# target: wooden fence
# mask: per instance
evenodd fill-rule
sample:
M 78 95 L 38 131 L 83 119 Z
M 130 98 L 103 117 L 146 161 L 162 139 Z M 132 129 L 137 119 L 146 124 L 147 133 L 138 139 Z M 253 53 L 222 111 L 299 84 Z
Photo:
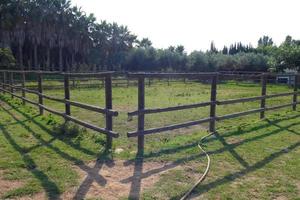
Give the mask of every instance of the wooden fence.
M 126 133 L 128 137 L 138 137 L 138 153 L 142 154 L 144 150 L 144 135 L 157 133 L 167 131 L 188 127 L 205 123 L 209 123 L 209 132 L 215 132 L 216 128 L 216 122 L 252 114 L 256 113 L 260 113 L 260 119 L 264 118 L 266 111 L 274 110 L 291 106 L 293 110 L 296 110 L 296 105 L 300 103 L 297 100 L 298 91 L 297 90 L 298 88 L 299 74 L 293 75 L 295 78 L 293 92 L 267 95 L 267 79 L 276 76 L 276 74 L 259 74 L 255 73 L 251 74 L 236 74 L 214 73 L 188 74 L 190 73 L 132 73 L 127 76 L 138 80 L 138 108 L 136 111 L 127 113 L 129 117 L 136 116 L 138 117 L 138 126 L 136 131 Z M 192 79 L 200 79 L 205 80 L 209 79 L 211 83 L 211 88 L 210 101 L 193 104 L 176 106 L 163 108 L 145 108 L 145 78 L 176 78 L 178 77 Z M 207 107 L 210 106 L 210 113 L 208 117 L 197 120 L 155 128 L 145 130 L 144 127 L 146 114 L 150 114 L 189 109 L 194 108 Z M 245 98 L 222 100 L 217 100 L 217 85 L 220 78 L 227 80 L 239 78 L 247 79 L 255 79 L 259 78 L 261 82 L 261 96 Z M 216 112 L 216 107 L 219 105 L 228 105 L 247 102 L 251 102 L 252 101 L 260 101 L 260 107 L 256 109 L 241 112 L 218 116 Z M 266 99 L 275 98 L 285 96 L 293 96 L 291 103 L 269 107 L 266 106 Z
M 2 81 L 0 89 L 3 93 L 8 93 L 12 95 L 12 97 L 16 97 L 22 100 L 24 105 L 26 102 L 38 107 L 41 115 L 43 114 L 44 110 L 64 118 L 68 121 L 71 121 L 85 127 L 106 135 L 107 139 L 107 148 L 111 148 L 112 144 L 112 138 L 115 137 L 115 138 L 120 135 L 112 130 L 113 126 L 113 117 L 118 116 L 118 112 L 113 110 L 112 109 L 112 78 L 113 72 L 93 73 L 63 73 L 55 72 L 33 71 L 2 71 Z M 105 86 L 105 108 L 101 108 L 96 106 L 90 105 L 83 103 L 70 100 L 70 86 L 69 82 L 71 77 L 93 77 L 104 78 Z M 43 94 L 43 75 L 51 75 L 62 76 L 64 81 L 64 99 L 54 97 Z M 71 106 L 77 107 L 105 115 L 106 126 L 105 128 L 99 127 L 71 116 Z M 65 104 L 65 112 L 60 112 L 53 109 L 45 106 L 43 102 L 44 99 L 47 99 L 61 103 Z M 33 90 L 26 88 L 26 75 L 30 75 L 34 74 L 37 76 L 38 90 Z M 26 93 L 34 94 L 38 96 L 38 102 L 33 101 L 26 98 Z M 14 76 L 18 75 L 21 76 L 21 86 L 14 85 Z M 21 96 L 16 94 L 14 90 L 18 90 L 22 91 Z
M 117 76 L 121 79 L 127 82 L 130 80 L 137 80 L 138 92 L 138 106 L 137 111 L 129 112 L 127 116 L 138 116 L 138 122 L 137 130 L 126 134 L 129 137 L 138 137 L 138 153 L 142 154 L 144 150 L 144 136 L 146 135 L 188 127 L 205 123 L 209 123 L 209 132 L 216 132 L 216 122 L 239 117 L 256 113 L 260 113 L 260 119 L 264 118 L 266 111 L 274 110 L 291 106 L 294 111 L 299 103 L 297 100 L 298 90 L 299 74 L 294 74 L 295 78 L 293 92 L 289 92 L 276 94 L 267 95 L 267 79 L 274 79 L 275 74 L 268 73 L 263 74 L 255 73 L 198 73 L 129 73 L 123 74 L 123 78 L 120 78 L 120 73 L 109 72 L 95 73 L 67 73 L 53 72 L 31 71 L 2 71 L 2 81 L 0 89 L 3 93 L 7 93 L 22 100 L 24 104 L 27 102 L 38 107 L 41 115 L 45 110 L 62 117 L 68 120 L 96 131 L 107 135 L 107 147 L 111 148 L 113 136 L 118 138 L 119 134 L 113 131 L 113 117 L 118 116 L 118 112 L 113 110 L 112 99 L 112 77 Z M 210 101 L 192 104 L 161 108 L 145 108 L 145 85 L 150 83 L 154 79 L 167 79 L 169 84 L 171 80 L 183 79 L 184 83 L 187 80 L 196 80 L 211 84 L 210 95 Z M 74 80 L 75 77 L 101 78 L 104 82 L 106 108 L 102 108 L 70 100 L 70 80 Z M 157 128 L 145 129 L 145 115 L 150 114 L 169 112 L 197 108 L 201 107 L 210 107 L 210 113 L 208 117 L 197 120 L 185 122 L 179 124 L 175 124 Z M 260 81 L 261 85 L 261 95 L 253 97 L 224 100 L 217 100 L 217 85 L 220 80 L 228 80 L 231 79 L 238 79 Z M 47 75 L 63 76 L 63 85 L 65 98 L 61 99 L 43 94 L 43 76 Z M 77 107 L 103 114 L 105 115 L 106 123 L 106 128 L 99 127 L 71 116 L 71 106 Z M 240 103 L 251 102 L 254 101 L 260 101 L 259 108 L 246 111 L 219 116 L 216 108 L 220 105 L 230 105 Z M 269 107 L 266 106 L 266 99 L 275 98 L 284 96 L 293 96 L 292 101 L 290 103 Z M 43 103 L 44 98 L 65 104 L 65 112 L 59 112 L 47 107 Z M 27 74 L 35 74 L 37 77 L 37 91 L 26 88 L 26 78 Z M 26 98 L 26 93 L 31 93 L 38 96 L 38 103 Z M 20 86 L 14 85 L 14 75 L 18 74 L 21 81 Z M 22 92 L 21 96 L 16 94 L 14 90 L 19 90 Z

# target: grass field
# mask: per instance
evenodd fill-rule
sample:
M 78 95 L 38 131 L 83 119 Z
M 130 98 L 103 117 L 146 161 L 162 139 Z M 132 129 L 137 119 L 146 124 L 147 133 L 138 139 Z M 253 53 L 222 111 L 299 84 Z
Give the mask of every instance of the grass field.
M 109 160 L 120 160 L 134 163 L 134 171 L 131 179 L 124 180 L 131 184 L 131 189 L 143 199 L 178 199 L 193 183 L 206 167 L 205 156 L 200 153 L 197 144 L 201 137 L 207 134 L 206 125 L 193 127 L 170 132 L 146 136 L 145 145 L 144 164 L 151 163 L 165 163 L 164 167 L 144 173 L 137 161 L 134 160 L 136 155 L 136 138 L 127 139 L 126 132 L 135 130 L 137 123 L 136 118 L 128 122 L 127 112 L 137 110 L 137 87 L 115 87 L 113 91 L 113 108 L 121 113 L 114 120 L 114 130 L 120 133 L 120 138 L 114 140 L 112 152 L 104 152 L 105 139 L 103 135 L 70 124 L 62 127 L 63 119 L 47 113 L 43 116 L 38 116 L 38 110 L 29 106 L 23 106 L 19 100 L 11 100 L 9 95 L 1 95 L 0 122 L 0 154 L 5 156 L 0 156 L 0 183 L 19 183 L 12 187 L 0 192 L 1 198 L 16 198 L 24 196 L 32 197 L 43 191 L 48 199 L 55 199 L 70 188 L 82 189 L 80 176 L 73 166 L 78 166 L 84 170 L 89 162 L 97 160 L 101 162 Z M 212 166 L 208 177 L 203 184 L 198 187 L 194 194 L 193 198 L 212 199 L 299 199 L 300 193 L 300 148 L 300 126 L 300 111 L 291 112 L 291 108 L 271 112 L 267 112 L 265 120 L 260 121 L 258 114 L 222 122 L 217 124 L 218 134 L 207 140 L 205 144 L 212 160 Z M 172 106 L 209 101 L 210 85 L 198 83 L 173 83 L 169 86 L 161 81 L 146 89 L 146 108 Z M 203 108 L 152 115 L 147 116 L 145 120 L 146 128 L 155 127 L 208 117 L 209 108 Z M 218 85 L 218 100 L 255 96 L 260 96 L 260 89 L 259 84 L 228 82 Z M 103 107 L 104 103 L 104 92 L 102 88 L 83 88 L 71 90 L 71 99 L 73 100 Z M 104 127 L 104 119 L 102 115 L 72 107 L 72 115 L 100 126 Z M 225 106 L 218 106 L 217 111 L 218 115 L 222 115 L 260 107 L 258 102 L 252 102 Z M 159 178 L 150 186 L 139 192 L 141 180 L 159 172 Z M 288 86 L 268 85 L 268 94 L 292 91 Z M 274 99 L 267 100 L 267 106 L 291 102 L 291 97 L 281 97 Z M 63 90 L 44 90 L 45 94 L 63 98 Z M 45 101 L 46 106 L 64 111 L 64 105 L 55 102 Z M 129 195 L 120 196 L 120 199 L 131 199 L 134 192 L 130 191 Z M 83 191 L 77 197 L 82 197 L 89 191 Z M 31 99 L 38 99 L 33 95 L 27 95 Z M 96 199 L 102 197 L 98 195 Z

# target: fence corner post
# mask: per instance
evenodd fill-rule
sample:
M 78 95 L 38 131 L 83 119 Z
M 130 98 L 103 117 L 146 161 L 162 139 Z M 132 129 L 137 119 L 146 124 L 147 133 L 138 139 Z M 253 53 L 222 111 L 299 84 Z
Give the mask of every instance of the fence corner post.
M 262 85 L 261 92 L 261 96 L 262 96 L 260 108 L 263 109 L 260 113 L 260 119 L 261 119 L 265 118 L 266 98 L 265 99 L 266 94 L 267 86 L 266 88 L 267 84 L 266 74 L 262 74 L 261 77 L 261 87 Z
M 45 110 L 41 107 L 43 104 L 43 99 L 42 92 L 43 94 L 42 79 L 42 73 L 40 72 L 38 72 L 38 88 L 39 96 L 38 94 L 39 103 L 40 107 L 39 105 L 39 111 L 40 115 L 43 115 L 44 111 Z
M 293 103 L 293 110 L 296 111 L 297 105 L 297 99 L 298 93 L 297 95 L 298 90 L 298 86 L 299 76 L 298 74 L 295 75 L 294 84 L 294 88 Z
M 105 107 L 107 110 L 111 110 L 112 108 L 112 82 L 111 75 L 107 75 L 106 77 L 105 75 Z M 110 131 L 111 131 L 113 127 L 112 115 L 111 115 L 107 113 L 105 114 L 106 120 L 106 129 Z M 112 137 L 111 135 L 107 135 L 106 138 L 106 150 L 111 149 L 112 147 Z
M 138 109 L 139 111 L 144 110 L 145 106 L 145 77 L 142 76 L 138 78 Z M 138 137 L 138 150 L 137 154 L 140 156 L 143 156 L 144 152 L 144 136 L 143 134 L 139 134 Z M 144 131 L 144 114 L 139 114 L 138 117 L 138 131 Z
M 216 131 L 216 109 L 217 93 L 217 86 L 218 74 L 212 76 L 211 85 L 211 95 L 210 102 L 211 100 L 210 109 L 210 116 L 211 120 L 209 126 L 209 131 L 213 133 Z

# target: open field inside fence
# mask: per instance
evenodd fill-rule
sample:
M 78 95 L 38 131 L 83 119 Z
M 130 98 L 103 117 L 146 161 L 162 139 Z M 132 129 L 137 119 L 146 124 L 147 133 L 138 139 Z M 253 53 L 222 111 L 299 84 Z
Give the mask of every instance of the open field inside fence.
M 144 82 L 145 92 L 144 96 L 145 100 L 145 108 L 154 112 L 149 111 L 144 120 L 144 130 L 160 127 L 170 126 L 187 122 L 193 122 L 198 120 L 207 119 L 210 115 L 211 82 L 210 78 L 194 79 L 183 78 L 179 76 L 172 79 L 167 77 L 156 77 L 149 79 L 150 76 L 145 78 Z M 260 113 L 261 99 L 259 98 L 262 94 L 261 77 L 257 76 L 249 80 L 245 79 L 239 75 L 237 80 L 231 80 L 230 76 L 226 79 L 219 79 L 217 85 L 217 96 L 218 104 L 216 110 L 217 115 L 221 119 L 215 123 L 217 129 L 224 127 L 229 124 L 242 121 L 248 118 L 259 119 Z M 70 107 L 72 117 L 99 127 L 105 127 L 106 118 L 101 108 L 105 108 L 105 78 L 101 77 L 99 78 L 91 77 L 79 76 L 79 77 L 69 77 L 70 91 L 70 101 L 75 103 L 74 107 L 72 103 Z M 138 110 L 138 80 L 134 78 L 117 78 L 112 78 L 112 100 L 113 110 L 118 111 L 117 116 L 113 118 L 113 134 L 119 133 L 122 138 L 126 138 L 126 133 L 135 132 L 138 127 L 138 117 L 134 117 L 133 111 Z M 274 83 L 274 78 L 266 78 L 266 85 L 267 95 L 275 98 L 266 98 L 266 107 L 271 107 L 285 105 L 293 103 L 293 97 L 294 87 L 286 84 L 278 84 Z M 43 89 L 43 95 L 57 99 L 65 99 L 64 76 L 50 74 L 44 76 L 42 81 Z M 43 98 L 43 104 L 44 106 L 60 113 L 64 113 L 66 108 L 64 101 L 54 101 L 49 98 Z M 37 74 L 27 75 L 26 86 L 30 91 L 38 91 Z M 181 133 L 189 132 L 189 129 L 209 129 L 209 119 L 198 125 L 180 129 L 173 131 Z M 249 111 L 254 114 L 226 120 L 226 116 L 236 113 L 240 113 L 245 111 Z M 26 98 L 32 102 L 38 102 L 39 98 L 37 94 L 30 92 L 26 92 Z M 23 86 L 15 80 L 14 85 L 15 87 L 14 94 L 21 96 L 23 92 L 17 88 Z M 81 105 L 86 105 L 99 112 L 94 112 L 89 109 L 80 108 L 75 105 L 77 101 Z M 115 147 L 127 148 L 122 139 L 120 142 L 116 141 Z M 166 108 L 176 108 L 168 112 L 164 112 Z M 185 109 L 179 108 L 187 105 L 193 105 Z M 207 104 L 202 107 L 197 106 L 202 103 Z M 292 105 L 284 107 L 292 110 Z M 73 80 L 77 83 L 71 88 Z M 133 144 L 136 139 L 129 139 Z M 6 88 L 11 91 L 9 83 Z M 283 94 L 283 96 L 276 97 L 277 94 Z M 272 111 L 266 111 L 266 114 L 274 112 Z M 246 101 L 239 103 L 244 98 Z M 96 109 L 100 107 L 100 112 Z M 155 138 L 156 136 L 146 136 Z M 135 148 L 131 150 L 135 153 Z M 119 83 L 123 81 L 124 85 Z M 127 115 L 131 112 L 133 115 Z M 89 83 L 85 83 L 87 79 Z
M 119 134 L 119 138 L 114 139 L 111 155 L 105 152 L 106 135 L 71 124 L 67 127 L 61 126 L 65 120 L 44 110 L 44 116 L 39 116 L 39 109 L 29 104 L 23 106 L 21 100 L 11 99 L 11 95 L 1 93 L 0 122 L 0 154 L 5 156 L 0 158 L 0 181 L 5 180 L 7 184 L 13 183 L 17 186 L 0 191 L 0 196 L 11 198 L 29 195 L 36 199 L 47 198 L 55 200 L 59 194 L 63 198 L 75 197 L 79 199 L 86 198 L 121 199 L 178 199 L 190 188 L 196 177 L 202 174 L 205 167 L 205 156 L 198 151 L 197 144 L 201 137 L 207 134 L 209 122 L 189 127 L 146 136 L 143 160 L 135 160 L 137 151 L 137 138 L 127 138 L 127 133 L 137 130 L 138 120 L 136 116 L 129 117 L 127 113 L 136 111 L 138 107 L 138 95 L 137 80 L 131 80 L 129 85 L 116 85 L 112 80 L 112 109 L 118 111 L 118 116 L 113 118 L 113 131 Z M 206 141 L 205 145 L 214 163 L 206 181 L 196 189 L 192 195 L 210 199 L 225 199 L 234 196 L 238 199 L 253 198 L 266 199 L 275 198 L 297 199 L 300 193 L 299 184 L 299 150 L 300 132 L 299 111 L 292 111 L 292 105 L 281 109 L 265 111 L 266 119 L 261 121 L 259 112 L 249 115 L 217 122 L 216 126 L 217 134 Z M 150 85 L 145 78 L 145 105 L 146 109 L 166 108 L 208 102 L 211 97 L 211 81 L 184 80 L 152 79 Z M 145 130 L 202 119 L 210 115 L 210 106 L 145 115 Z M 259 77 L 256 81 L 238 80 L 219 81 L 217 85 L 217 100 L 221 102 L 226 100 L 256 97 L 261 95 L 261 81 Z M 79 81 L 73 88 L 70 80 L 70 100 L 105 109 L 105 89 L 102 80 L 93 80 L 91 84 Z M 218 116 L 222 116 L 260 108 L 262 99 L 233 104 L 217 105 L 216 112 Z M 107 125 L 105 115 L 71 105 L 71 116 L 103 128 Z M 43 85 L 56 85 L 56 89 L 44 87 L 43 94 L 64 100 L 63 77 L 59 80 L 43 80 Z M 276 83 L 270 79 L 267 85 L 267 95 L 293 93 L 295 87 Z M 266 99 L 266 107 L 290 104 L 293 102 L 293 94 Z M 65 113 L 65 104 L 43 98 L 43 104 L 47 107 Z M 25 83 L 32 90 L 38 90 L 38 85 L 34 78 Z M 26 93 L 26 97 L 31 101 L 38 102 L 37 94 Z M 21 90 L 15 90 L 16 95 L 22 96 Z M 96 158 L 100 161 L 95 163 Z

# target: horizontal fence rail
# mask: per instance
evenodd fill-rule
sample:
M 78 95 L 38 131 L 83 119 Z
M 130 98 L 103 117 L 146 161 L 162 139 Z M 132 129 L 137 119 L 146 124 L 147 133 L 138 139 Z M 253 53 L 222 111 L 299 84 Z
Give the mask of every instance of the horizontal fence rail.
M 67 121 L 71 121 L 82 126 L 93 130 L 100 133 L 105 134 L 107 138 L 107 142 L 106 144 L 109 149 L 112 145 L 112 138 L 116 138 L 120 135 L 118 133 L 112 130 L 112 117 L 118 116 L 118 112 L 112 109 L 112 87 L 111 83 L 114 72 L 92 73 L 67 73 L 55 72 L 33 71 L 13 71 L 1 70 L 2 74 L 2 83 L 0 83 L 0 89 L 3 93 L 7 93 L 14 97 L 18 98 L 22 100 L 24 104 L 28 103 L 38 107 L 40 111 L 40 114 L 43 114 L 44 110 L 64 118 Z M 105 86 L 105 97 L 106 107 L 104 108 L 70 100 L 70 77 L 79 77 L 77 76 L 103 78 Z M 59 98 L 43 94 L 43 75 L 58 75 L 63 77 L 64 98 Z M 99 127 L 88 122 L 78 119 L 71 115 L 71 106 L 77 107 L 83 109 L 91 111 L 105 115 L 106 123 L 106 128 Z M 60 112 L 48 107 L 44 105 L 43 100 L 46 99 L 57 102 L 65 104 L 65 112 Z M 36 90 L 26 88 L 26 76 L 31 75 L 36 75 L 36 81 L 38 84 Z M 14 85 L 14 76 L 21 75 L 21 86 Z M 26 93 L 37 95 L 38 99 L 38 102 L 26 98 Z M 19 90 L 23 93 L 20 95 L 14 93 Z

